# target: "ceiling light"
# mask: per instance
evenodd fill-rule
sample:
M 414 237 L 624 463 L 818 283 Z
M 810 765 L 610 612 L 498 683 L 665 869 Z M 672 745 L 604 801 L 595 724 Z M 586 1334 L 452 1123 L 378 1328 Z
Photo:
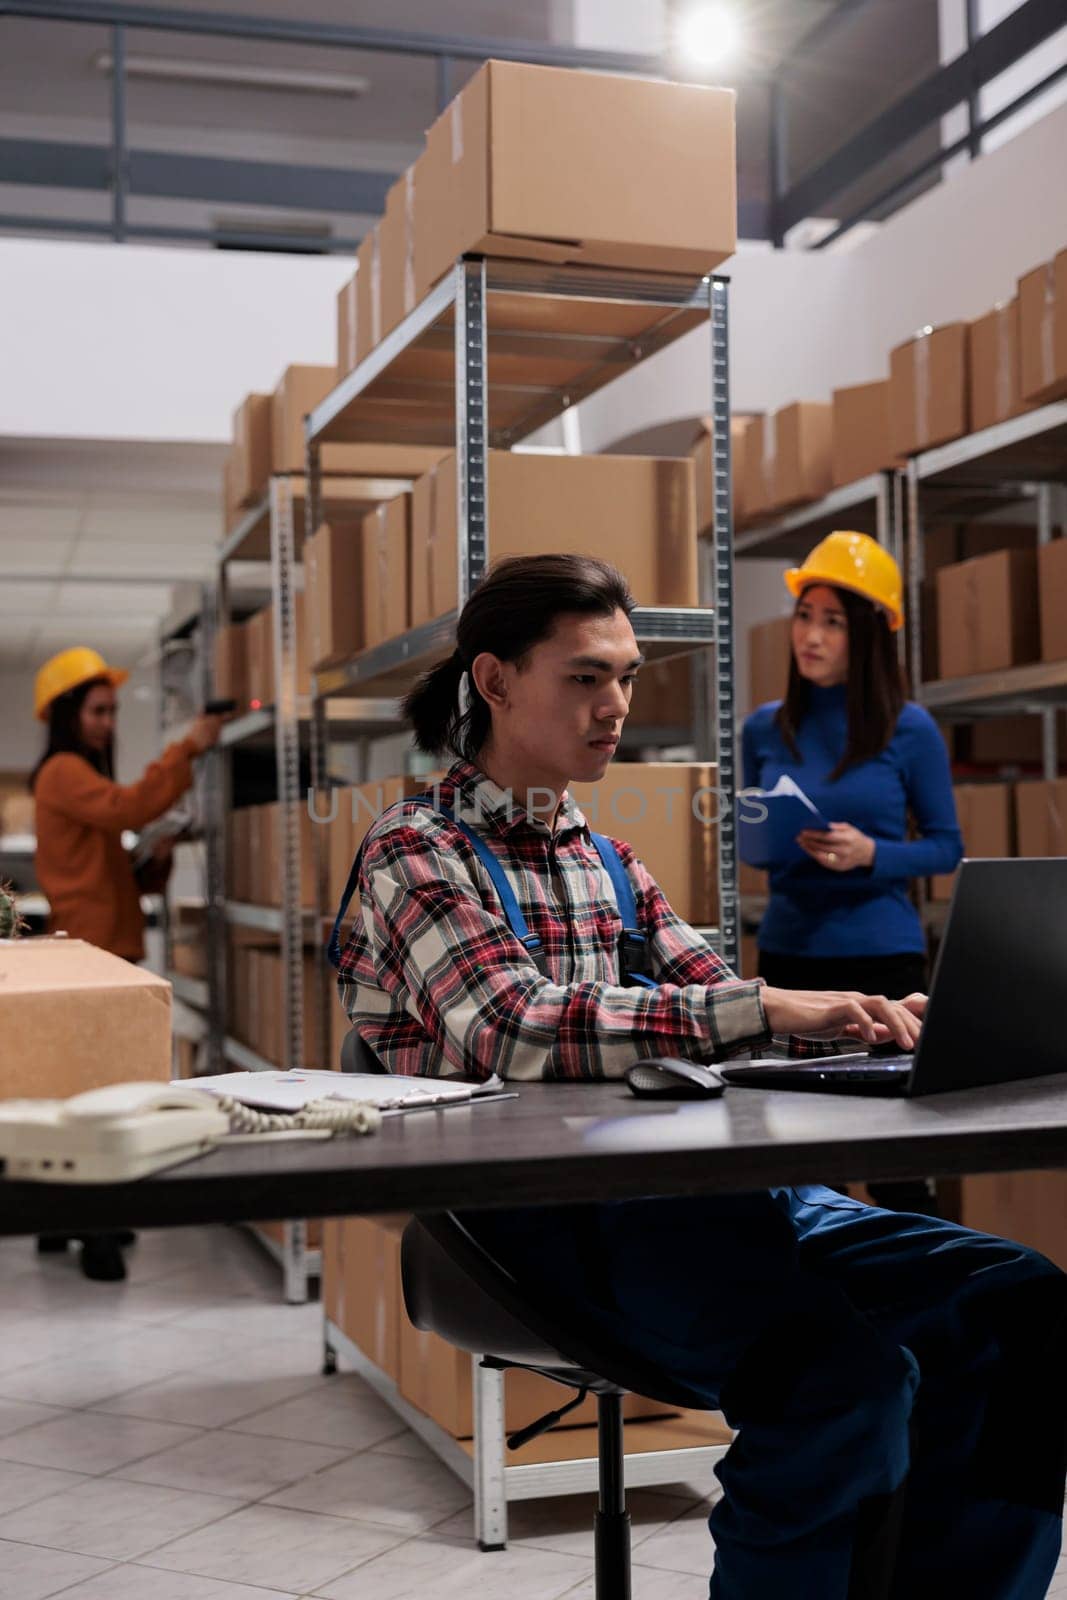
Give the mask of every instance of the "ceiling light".
M 371 86 L 370 78 L 308 69 L 272 68 L 258 65 L 128 54 L 124 60 L 127 77 L 260 89 L 292 91 L 358 97 L 367 93 Z M 102 51 L 93 56 L 93 66 L 102 74 L 111 75 L 114 59 L 110 52 Z
M 690 61 L 701 66 L 722 66 L 735 59 L 740 52 L 741 30 L 736 12 L 731 6 L 723 4 L 698 4 L 691 7 L 679 17 L 676 27 L 676 41 L 679 52 Z

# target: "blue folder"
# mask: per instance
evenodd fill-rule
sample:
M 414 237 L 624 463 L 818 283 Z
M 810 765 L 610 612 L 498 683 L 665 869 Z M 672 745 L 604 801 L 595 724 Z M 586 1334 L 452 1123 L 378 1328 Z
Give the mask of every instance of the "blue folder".
M 795 842 L 798 833 L 806 829 L 827 830 L 831 825 L 793 780 L 784 775 L 771 791 L 745 790 L 738 796 L 738 840 L 741 859 L 753 867 L 767 869 L 810 859 Z

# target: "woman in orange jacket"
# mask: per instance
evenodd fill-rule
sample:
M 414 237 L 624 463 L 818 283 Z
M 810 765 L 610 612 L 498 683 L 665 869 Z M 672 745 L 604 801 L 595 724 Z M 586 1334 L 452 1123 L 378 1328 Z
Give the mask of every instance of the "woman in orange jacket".
M 134 784 L 120 785 L 113 779 L 113 747 L 117 688 L 129 676 L 124 670 L 108 667 L 96 651 L 79 646 L 51 658 L 36 675 L 36 717 L 48 723 L 48 743 L 31 779 L 36 805 L 36 876 L 51 906 L 51 926 L 136 963 L 144 954 L 140 888 L 121 836 L 125 830 L 138 831 L 167 811 L 192 784 L 192 760 L 216 743 L 221 722 L 215 715 L 198 717 L 186 737 L 170 745 Z
M 36 717 L 48 724 L 47 746 L 31 778 L 36 814 L 36 867 L 39 884 L 51 904 L 50 926 L 135 963 L 144 958 L 143 919 L 138 881 L 121 837 L 125 830 L 139 830 L 168 810 L 193 782 L 192 761 L 216 743 L 222 721 L 216 716 L 199 716 L 184 739 L 171 744 L 134 784 L 120 785 L 113 779 L 113 749 L 117 690 L 129 673 L 108 666 L 95 650 L 76 646 L 53 657 L 38 672 L 35 682 Z M 81 1265 L 87 1277 L 113 1281 L 126 1277 L 120 1245 L 133 1243 L 134 1234 L 83 1235 Z M 154 854 L 155 881 L 164 882 L 170 854 L 168 846 Z M 38 1241 L 41 1250 L 64 1250 L 68 1241 L 64 1236 L 45 1236 Z

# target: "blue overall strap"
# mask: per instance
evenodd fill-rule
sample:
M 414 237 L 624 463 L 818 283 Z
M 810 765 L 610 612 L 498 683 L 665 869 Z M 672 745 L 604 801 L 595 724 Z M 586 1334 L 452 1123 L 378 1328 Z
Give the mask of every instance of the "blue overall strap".
M 631 882 L 614 844 L 607 836 L 591 831 L 590 836 L 612 885 L 622 925 L 619 941 L 620 979 L 624 985 L 656 988 L 656 983 L 647 974 L 647 941 L 639 927 L 636 902 Z
M 499 862 L 481 837 L 455 816 L 450 809 L 442 806 L 435 808 L 438 814 L 454 824 L 467 838 L 490 878 L 512 932 L 528 951 L 539 971 L 544 971 L 544 951 L 540 940 L 531 933 L 519 907 L 515 894 Z M 334 923 L 327 949 L 328 959 L 335 969 L 339 968 L 341 955 L 340 944 L 341 929 L 357 884 L 361 867 L 362 845 L 353 862 Z M 429 804 L 429 795 L 410 796 L 407 803 Z

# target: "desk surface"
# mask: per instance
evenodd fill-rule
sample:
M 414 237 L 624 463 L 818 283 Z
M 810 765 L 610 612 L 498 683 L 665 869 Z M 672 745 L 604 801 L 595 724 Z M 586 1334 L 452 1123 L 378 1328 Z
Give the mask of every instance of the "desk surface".
M 74 1186 L 0 1181 L 0 1234 L 195 1223 L 619 1198 L 751 1189 L 779 1185 L 1067 1166 L 1067 1073 L 1055 1077 L 910 1101 L 730 1088 L 721 1100 L 706 1102 L 640 1102 L 622 1084 L 534 1084 L 521 1088 L 518 1098 L 387 1118 L 377 1135 L 356 1139 L 254 1143 L 226 1148 L 136 1183 Z

